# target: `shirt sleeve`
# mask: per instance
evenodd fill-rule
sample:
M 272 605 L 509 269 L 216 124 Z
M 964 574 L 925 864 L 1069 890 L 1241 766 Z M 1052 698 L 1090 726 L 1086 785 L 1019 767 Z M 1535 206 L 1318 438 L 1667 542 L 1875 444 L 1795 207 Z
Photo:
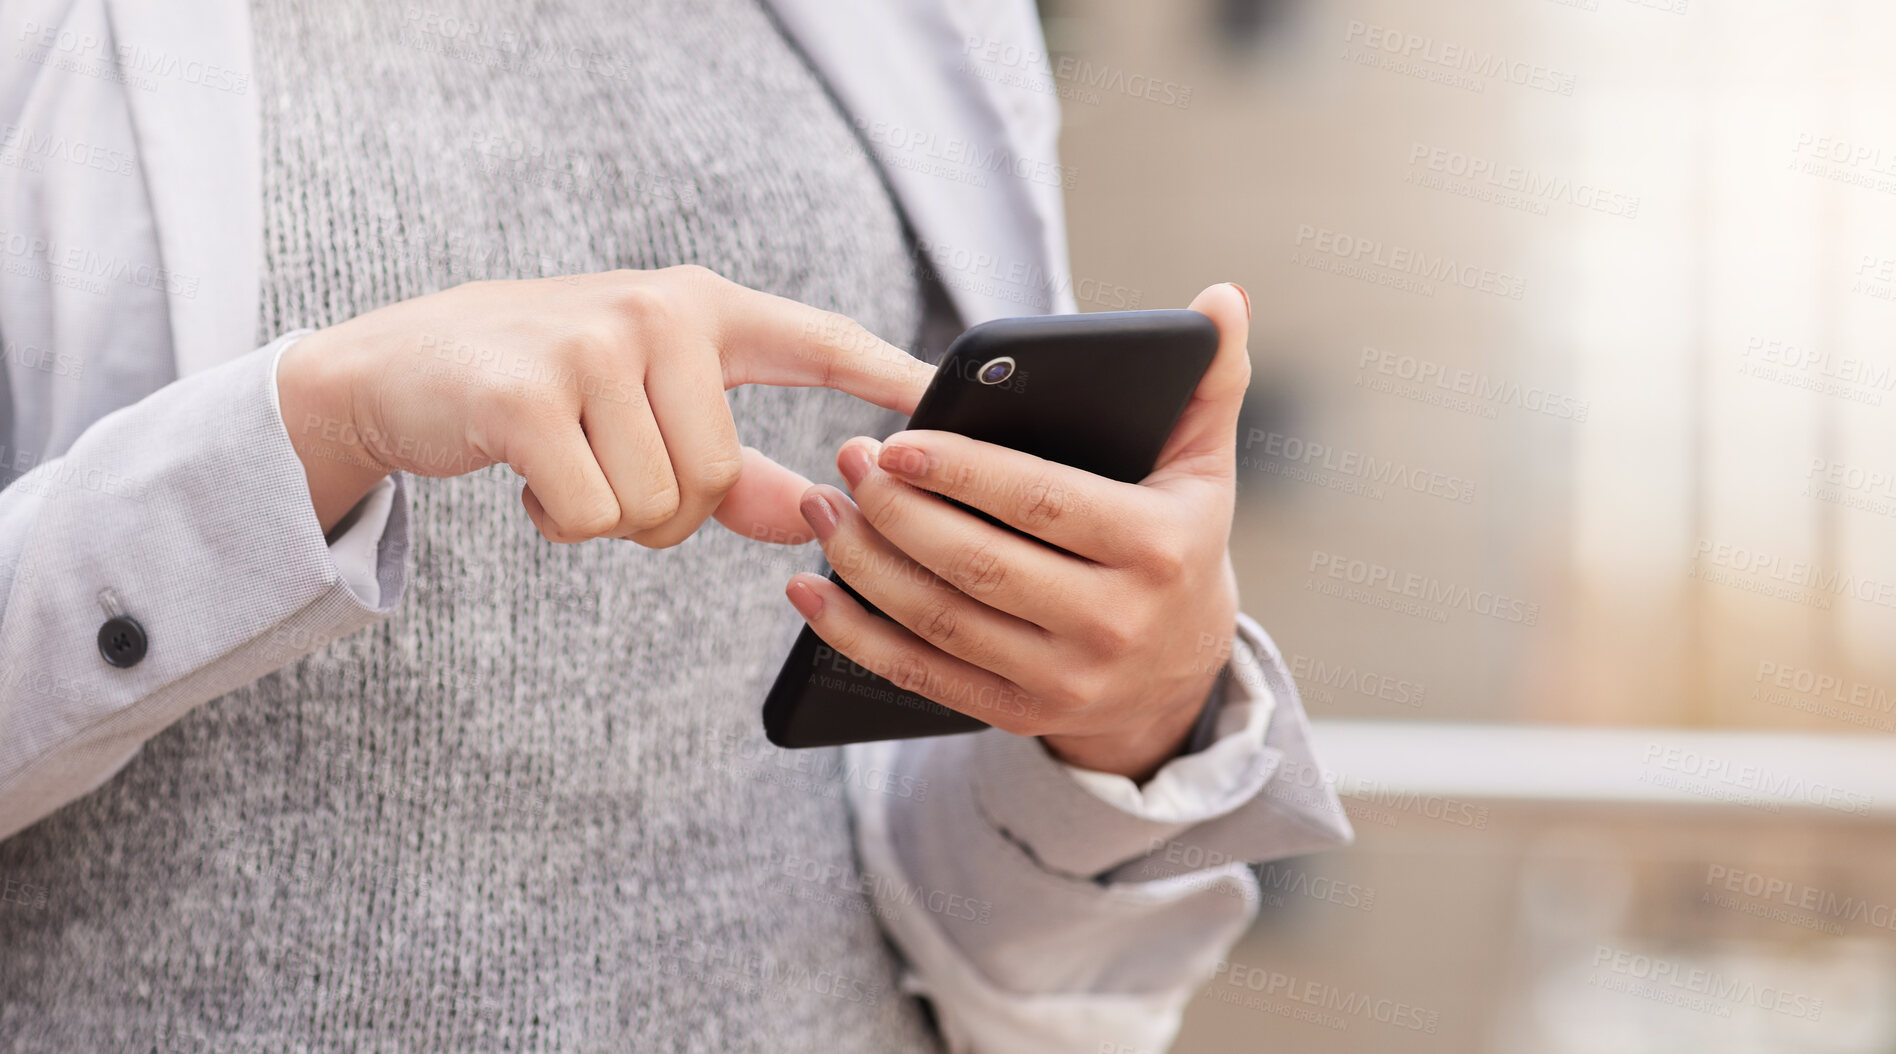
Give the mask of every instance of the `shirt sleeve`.
M 1250 865 L 1347 843 L 1353 832 L 1310 747 L 1306 720 L 1293 683 L 1271 640 L 1253 621 L 1241 617 L 1215 740 L 1203 750 L 1171 761 L 1146 785 L 1061 765 L 1036 741 L 991 730 L 974 735 L 851 746 L 852 764 L 910 777 L 929 793 L 901 799 L 852 785 L 859 849 L 882 922 L 909 962 L 904 989 L 932 1000 L 951 1050 L 961 1054 L 1019 1051 L 1165 1050 L 1175 1035 L 1188 1000 L 1255 916 L 1260 894 Z
M 398 604 L 406 585 L 407 513 L 399 476 L 385 481 L 353 511 L 347 526 L 326 540 L 310 504 L 304 468 L 289 440 L 276 400 L 275 370 L 279 355 L 299 334 L 291 334 L 222 366 L 178 380 L 94 423 L 67 450 L 0 490 L 0 838 L 5 838 L 100 785 L 127 762 L 144 742 L 194 708 L 379 619 Z M 129 667 L 107 663 L 98 644 L 107 595 L 144 630 L 146 653 Z

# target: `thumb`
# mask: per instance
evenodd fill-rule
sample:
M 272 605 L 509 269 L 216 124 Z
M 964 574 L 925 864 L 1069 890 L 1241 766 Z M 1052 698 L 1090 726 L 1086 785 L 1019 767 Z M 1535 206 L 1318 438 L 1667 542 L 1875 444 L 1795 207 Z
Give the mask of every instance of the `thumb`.
M 1189 307 L 1213 319 L 1220 336 L 1217 352 L 1159 457 L 1158 466 L 1146 482 L 1162 489 L 1170 482 L 1193 477 L 1228 478 L 1234 476 L 1237 424 L 1252 370 L 1247 347 L 1250 307 L 1248 296 L 1234 283 L 1224 283 L 1204 289 Z
M 742 464 L 738 482 L 725 496 L 713 515 L 723 526 L 745 537 L 760 541 L 798 546 L 812 539 L 812 532 L 799 511 L 800 498 L 813 484 L 796 472 L 777 463 L 753 447 L 745 446 L 741 450 Z

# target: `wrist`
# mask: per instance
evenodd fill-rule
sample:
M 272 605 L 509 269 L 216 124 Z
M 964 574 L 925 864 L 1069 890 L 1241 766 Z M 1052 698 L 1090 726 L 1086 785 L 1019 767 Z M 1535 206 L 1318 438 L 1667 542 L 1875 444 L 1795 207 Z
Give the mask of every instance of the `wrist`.
M 1183 750 L 1218 681 L 1216 674 L 1192 678 L 1190 683 L 1150 710 L 1155 716 L 1131 726 L 1109 732 L 1081 735 L 1049 735 L 1041 738 L 1056 759 L 1079 768 L 1125 776 L 1142 784 Z
M 313 510 L 325 534 L 344 518 L 392 469 L 374 455 L 354 414 L 353 386 L 344 357 L 335 354 L 325 331 L 317 331 L 294 342 L 280 354 L 275 368 L 280 414 L 292 446 L 303 465 Z

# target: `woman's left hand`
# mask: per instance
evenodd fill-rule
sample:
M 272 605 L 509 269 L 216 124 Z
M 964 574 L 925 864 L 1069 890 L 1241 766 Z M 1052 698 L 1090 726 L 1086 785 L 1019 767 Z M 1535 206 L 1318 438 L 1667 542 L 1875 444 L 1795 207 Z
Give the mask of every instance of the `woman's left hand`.
M 901 432 L 882 444 L 860 436 L 842 445 L 837 463 L 856 500 L 829 486 L 811 487 L 800 506 L 839 576 L 895 621 L 879 619 L 821 575 L 799 574 L 786 586 L 789 599 L 829 647 L 902 687 L 1016 734 L 1041 736 L 1055 756 L 1080 767 L 1145 779 L 1179 751 L 1227 658 L 1237 610 L 1237 589 L 1227 550 L 1234 500 L 1237 420 L 1251 371 L 1246 345 L 1250 304 L 1240 288 L 1227 284 L 1208 288 L 1190 305 L 1218 324 L 1219 350 L 1151 474 L 1138 484 L 1127 484 L 948 432 Z M 988 523 L 942 499 L 952 497 L 1066 553 Z

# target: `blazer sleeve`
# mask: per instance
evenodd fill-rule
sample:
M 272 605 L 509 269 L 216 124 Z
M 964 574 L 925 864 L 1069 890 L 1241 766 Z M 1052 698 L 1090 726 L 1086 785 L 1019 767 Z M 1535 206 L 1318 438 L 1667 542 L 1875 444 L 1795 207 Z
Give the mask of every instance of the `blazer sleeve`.
M 904 987 L 933 1001 L 951 1050 L 958 1052 L 1163 1050 L 1176 1034 L 1185 1005 L 1254 918 L 1261 895 L 1249 865 L 1344 844 L 1353 836 L 1340 802 L 1316 760 L 1295 686 L 1268 635 L 1243 617 L 1226 680 L 1220 735 L 1207 749 L 1174 760 L 1143 788 L 1111 786 L 1053 761 L 1038 742 L 991 730 L 974 735 L 856 746 L 853 764 L 899 777 L 876 785 L 926 787 L 926 794 L 893 797 L 851 784 L 865 888 L 876 898 L 878 916 L 910 964 Z
M 385 482 L 352 513 L 353 524 L 326 541 L 310 503 L 304 470 L 289 440 L 276 400 L 275 366 L 296 333 L 220 366 L 182 379 L 96 421 L 59 457 L 40 464 L 0 491 L 0 838 L 5 838 L 105 782 L 148 739 L 192 709 L 376 620 L 397 605 L 406 587 L 407 515 L 399 476 Z M 100 642 L 105 592 L 142 627 L 146 653 L 129 667 L 108 663 Z

